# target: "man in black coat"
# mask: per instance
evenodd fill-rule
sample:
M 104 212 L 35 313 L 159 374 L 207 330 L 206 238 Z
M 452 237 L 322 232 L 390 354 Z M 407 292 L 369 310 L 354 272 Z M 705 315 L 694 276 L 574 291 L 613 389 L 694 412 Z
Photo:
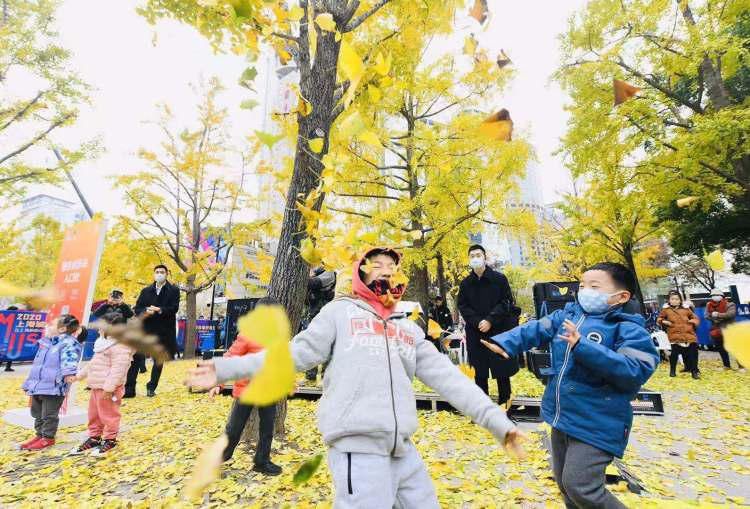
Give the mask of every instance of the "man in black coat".
M 123 299 L 123 291 L 114 288 L 110 294 L 107 301 L 101 304 L 93 313 L 93 317 L 100 318 L 105 315 L 114 312 L 120 314 L 127 320 L 133 317 L 134 313 L 130 306 L 125 303 Z
M 466 324 L 466 333 L 469 362 L 475 370 L 475 382 L 484 392 L 488 394 L 488 380 L 490 370 L 497 381 L 499 394 L 498 403 L 502 405 L 510 398 L 511 390 L 510 378 L 519 370 L 517 359 L 505 359 L 489 350 L 481 344 L 480 339 L 486 339 L 511 329 L 517 325 L 518 314 L 507 278 L 486 265 L 486 254 L 482 245 L 472 245 L 469 249 L 469 258 L 472 271 L 460 284 L 458 296 L 458 308 Z
M 310 271 L 305 306 L 306 304 L 306 315 L 300 326 L 300 330 L 305 329 L 316 315 L 318 314 L 324 305 L 331 301 L 335 297 L 336 275 L 335 271 L 327 271 L 321 266 Z M 317 381 L 318 371 L 317 365 L 306 372 L 306 380 L 313 382 Z M 327 364 L 324 364 L 321 373 L 324 373 Z
M 135 306 L 135 314 L 143 320 L 143 327 L 145 332 L 157 336 L 161 345 L 169 352 L 170 357 L 174 358 L 177 352 L 176 331 L 176 317 L 179 305 L 180 291 L 178 287 L 167 280 L 168 270 L 165 265 L 157 265 L 154 269 L 154 277 L 155 283 L 142 289 Z M 136 382 L 140 366 L 146 361 L 142 354 L 136 353 L 129 369 L 125 386 L 125 393 L 123 397 L 135 397 Z M 153 397 L 160 378 L 163 366 L 155 363 L 151 372 L 151 378 L 147 385 L 147 397 Z
M 435 297 L 433 302 L 430 306 L 428 312 L 428 317 L 438 323 L 443 330 L 449 330 L 453 325 L 453 320 L 452 315 L 442 295 L 437 294 Z

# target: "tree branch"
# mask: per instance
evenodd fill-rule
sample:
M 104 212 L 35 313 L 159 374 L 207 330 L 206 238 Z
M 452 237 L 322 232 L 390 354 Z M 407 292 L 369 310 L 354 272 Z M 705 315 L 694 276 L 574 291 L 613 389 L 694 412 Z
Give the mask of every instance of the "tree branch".
M 378 0 L 369 10 L 357 17 L 352 19 L 347 24 L 342 31 L 342 33 L 347 33 L 352 31 L 383 7 L 391 1 L 389 0 Z M 359 2 L 355 1 L 354 3 L 358 6 Z

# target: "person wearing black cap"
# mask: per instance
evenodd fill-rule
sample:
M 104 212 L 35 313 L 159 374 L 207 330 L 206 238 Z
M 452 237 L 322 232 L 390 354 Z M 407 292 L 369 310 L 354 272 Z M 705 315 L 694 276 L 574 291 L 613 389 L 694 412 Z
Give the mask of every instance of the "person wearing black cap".
M 498 387 L 498 404 L 503 405 L 509 400 L 511 393 L 511 377 L 520 370 L 516 358 L 505 359 L 484 347 L 481 341 L 511 329 L 518 324 L 518 314 L 508 280 L 503 274 L 495 271 L 486 265 L 486 252 L 481 245 L 475 244 L 468 249 L 469 263 L 473 271 L 460 283 L 458 297 L 458 308 L 466 324 L 467 353 L 469 362 L 475 371 L 475 383 L 488 395 L 488 380 L 490 372 L 497 381 Z
M 93 313 L 93 317 L 97 318 L 97 319 L 111 313 L 119 313 L 126 321 L 134 316 L 134 313 L 130 306 L 123 301 L 123 292 L 118 289 L 113 289 L 110 294 L 106 302 L 102 303 Z

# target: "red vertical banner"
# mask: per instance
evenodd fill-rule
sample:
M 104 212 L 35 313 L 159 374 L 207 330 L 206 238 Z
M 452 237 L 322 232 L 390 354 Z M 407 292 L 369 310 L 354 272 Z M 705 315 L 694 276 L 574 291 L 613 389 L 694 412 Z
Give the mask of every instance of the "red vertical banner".
M 97 219 L 77 223 L 66 229 L 55 274 L 54 287 L 58 300 L 51 308 L 47 318 L 50 320 L 63 314 L 72 314 L 84 324 L 88 322 L 89 314 L 105 237 L 106 223 L 102 220 Z

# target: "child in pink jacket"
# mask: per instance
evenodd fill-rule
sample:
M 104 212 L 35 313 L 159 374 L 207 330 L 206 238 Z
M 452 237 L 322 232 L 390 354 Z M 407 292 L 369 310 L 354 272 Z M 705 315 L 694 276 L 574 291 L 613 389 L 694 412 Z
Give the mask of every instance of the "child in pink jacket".
M 133 350 L 101 335 L 96 341 L 94 347 L 94 355 L 86 367 L 75 378 L 81 380 L 88 377 L 87 386 L 91 388 L 88 412 L 88 430 L 89 438 L 76 448 L 70 454 L 80 454 L 96 448 L 95 454 L 102 455 L 115 447 L 121 417 L 120 410 L 127 372 L 131 364 Z M 100 319 L 114 325 L 125 323 L 125 319 L 120 313 L 109 313 Z

